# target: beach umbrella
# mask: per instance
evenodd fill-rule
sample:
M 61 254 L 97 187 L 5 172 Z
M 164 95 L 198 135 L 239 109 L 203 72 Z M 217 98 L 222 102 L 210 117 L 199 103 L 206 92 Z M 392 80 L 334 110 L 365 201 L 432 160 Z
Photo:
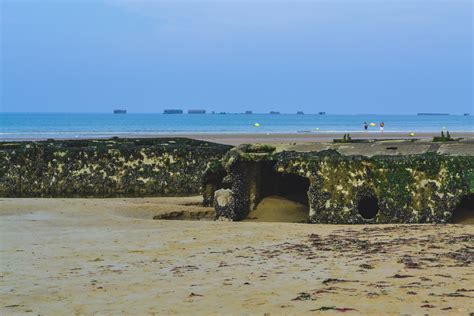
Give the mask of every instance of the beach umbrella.
M 256 127 L 260 127 L 260 123 L 255 123 L 254 126 Z

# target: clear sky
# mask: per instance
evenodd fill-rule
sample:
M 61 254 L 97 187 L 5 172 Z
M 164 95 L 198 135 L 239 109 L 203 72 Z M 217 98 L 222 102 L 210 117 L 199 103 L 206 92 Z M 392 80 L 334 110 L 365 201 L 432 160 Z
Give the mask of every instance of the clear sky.
M 368 113 L 473 112 L 473 1 L 391 0 L 271 1 L 267 0 L 239 1 L 190 1 L 12 0 L 1 0 L 1 111 L 70 112 L 109 112 L 115 108 L 125 108 L 132 112 L 160 112 L 165 108 L 204 108 L 208 110 L 238 112 L 249 109 L 259 112 L 274 110 L 289 112 Z

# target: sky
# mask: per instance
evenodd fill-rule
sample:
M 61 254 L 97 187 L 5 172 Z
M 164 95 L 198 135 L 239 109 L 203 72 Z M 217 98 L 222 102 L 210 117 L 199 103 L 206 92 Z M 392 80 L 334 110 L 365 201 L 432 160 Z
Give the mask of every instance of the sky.
M 259 0 L 182 1 L 44 0 L 0 0 L 1 53 L 0 58 L 0 112 L 109 112 L 117 108 L 124 108 L 131 112 L 161 112 L 167 108 L 202 108 L 212 111 L 240 112 L 251 109 L 255 112 L 279 111 L 289 113 L 300 111 L 311 113 L 322 111 L 335 114 L 408 114 L 420 112 L 443 112 L 456 113 L 473 112 L 473 1 L 469 0 L 331 0 L 281 1 Z

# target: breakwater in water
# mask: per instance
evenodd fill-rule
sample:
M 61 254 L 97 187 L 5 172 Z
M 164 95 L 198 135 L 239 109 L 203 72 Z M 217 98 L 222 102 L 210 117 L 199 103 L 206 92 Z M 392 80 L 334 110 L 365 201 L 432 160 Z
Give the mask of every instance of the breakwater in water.
M 26 142 L 0 142 L 0 197 L 85 197 L 144 196 L 181 195 L 199 194 L 201 190 L 201 178 L 208 164 L 221 158 L 232 147 L 213 143 L 181 138 L 165 139 L 123 139 L 115 138 L 104 140 L 81 140 Z

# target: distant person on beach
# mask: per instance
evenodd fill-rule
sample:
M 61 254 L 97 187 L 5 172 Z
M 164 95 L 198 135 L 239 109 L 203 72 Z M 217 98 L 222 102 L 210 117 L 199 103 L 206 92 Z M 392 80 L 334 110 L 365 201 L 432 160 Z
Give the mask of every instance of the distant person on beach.
M 380 125 L 380 130 L 383 134 L 384 130 L 384 124 L 385 126 L 384 122 L 381 122 Z
M 365 121 L 363 127 L 364 125 L 364 129 L 367 133 L 368 129 L 368 123 L 366 122 Z

